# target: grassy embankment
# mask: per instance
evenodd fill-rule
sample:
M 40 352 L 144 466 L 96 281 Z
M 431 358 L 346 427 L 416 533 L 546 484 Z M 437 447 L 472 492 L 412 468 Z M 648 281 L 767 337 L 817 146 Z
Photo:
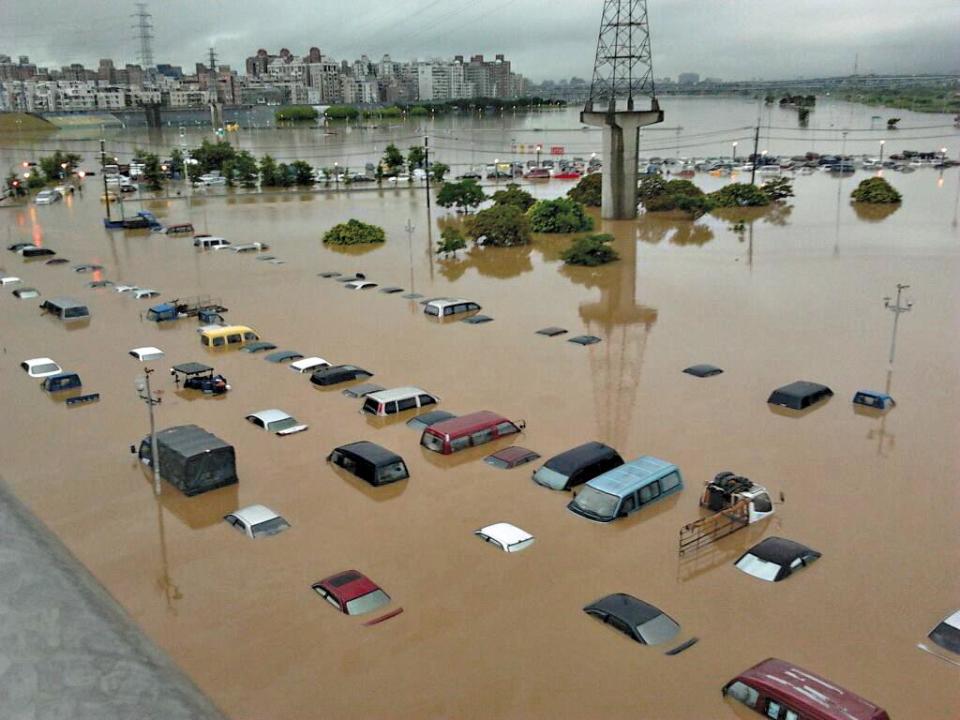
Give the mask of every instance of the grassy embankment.
M 41 118 L 30 114 L 13 112 L 0 112 L 0 133 L 7 132 L 52 130 L 56 128 L 52 124 Z

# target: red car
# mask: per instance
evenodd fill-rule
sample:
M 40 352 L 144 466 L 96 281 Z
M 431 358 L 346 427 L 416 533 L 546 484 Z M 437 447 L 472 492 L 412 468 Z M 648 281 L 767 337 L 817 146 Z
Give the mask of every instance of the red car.
M 312 589 L 341 612 L 350 615 L 358 615 L 376 611 L 390 603 L 390 596 L 375 583 L 357 570 L 348 570 L 331 576 L 313 584 Z M 398 608 L 386 614 L 364 623 L 364 625 L 373 625 L 393 617 L 403 612 L 403 608 Z

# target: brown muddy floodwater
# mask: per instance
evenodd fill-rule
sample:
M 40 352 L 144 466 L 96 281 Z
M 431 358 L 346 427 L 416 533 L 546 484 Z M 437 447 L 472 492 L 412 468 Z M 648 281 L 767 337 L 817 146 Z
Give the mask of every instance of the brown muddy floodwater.
M 426 214 L 423 192 L 398 190 L 148 202 L 163 222 L 186 222 L 235 242 L 267 240 L 283 266 L 228 252 L 197 252 L 188 237 L 103 230 L 95 191 L 53 206 L 0 210 L 6 243 L 32 239 L 77 262 L 101 262 L 109 279 L 160 289 L 163 298 L 207 294 L 222 298 L 231 321 L 249 325 L 280 347 L 372 369 L 381 386 L 417 385 L 441 396 L 440 407 L 460 414 L 487 408 L 529 423 L 517 443 L 549 456 L 589 440 L 606 441 L 628 458 L 648 453 L 679 464 L 687 485 L 680 495 L 610 525 L 593 524 L 564 510 L 569 497 L 530 482 L 531 466 L 503 472 L 480 460 L 504 442 L 448 458 L 427 454 L 404 422 L 374 422 L 357 413 L 360 403 L 250 354 L 202 350 L 192 318 L 159 327 L 139 319 L 151 302 L 84 287 L 90 277 L 4 253 L 2 266 L 49 296 L 70 295 L 86 300 L 94 315 L 88 326 L 70 330 L 3 289 L 0 442 L 3 476 L 143 627 L 227 714 L 239 720 L 337 718 L 648 718 L 675 720 L 758 717 L 722 699 L 719 688 L 736 673 L 772 655 L 792 660 L 882 705 L 898 720 L 954 720 L 960 708 L 958 669 L 914 647 L 937 622 L 960 605 L 958 462 L 958 171 L 923 170 L 894 178 L 904 205 L 887 218 L 856 213 L 846 201 L 855 179 L 797 177 L 793 207 L 748 214 L 741 234 L 720 218 L 598 223 L 615 237 L 622 261 L 598 270 L 564 268 L 557 258 L 569 238 L 539 237 L 527 248 L 474 250 L 445 261 L 430 255 L 446 213 Z M 147 433 L 147 413 L 133 386 L 142 369 L 126 350 L 153 344 L 167 351 L 153 378 L 163 394 L 158 426 L 196 423 L 236 446 L 240 485 L 188 500 L 165 484 L 160 502 L 128 448 Z M 772 520 L 732 535 L 689 561 L 678 561 L 678 529 L 697 517 L 702 482 L 729 468 L 785 496 Z M 581 607 L 613 591 L 630 593 L 667 611 L 700 643 L 675 658 L 631 642 L 583 614 Z M 309 589 L 312 582 L 349 567 L 364 571 L 387 590 L 404 613 L 374 628 L 337 613 Z M 369 279 L 420 293 L 474 298 L 495 321 L 479 326 L 429 323 L 417 302 L 373 291 L 353 292 L 316 274 L 323 271 L 365 272 Z M 412 471 L 404 483 L 373 490 L 330 468 L 323 459 L 334 446 L 364 438 L 400 452 Z M 822 551 L 822 560 L 783 583 L 762 583 L 731 566 L 743 549 L 771 534 L 788 537 Z M 35 356 L 51 356 L 103 397 L 99 403 L 70 409 L 44 395 L 17 365 Z M 828 384 L 837 395 L 801 418 L 772 411 L 765 401 L 771 389 L 800 378 Z M 322 247 L 319 237 L 329 226 L 354 216 L 386 227 L 387 244 L 347 254 Z M 218 400 L 178 392 L 165 368 L 187 360 L 213 364 L 234 390 Z M 220 520 L 227 511 L 264 503 L 291 521 L 291 531 L 251 542 Z M 499 554 L 471 533 L 498 520 L 512 522 L 537 536 L 533 547 L 516 555 Z M 275 406 L 310 424 L 309 431 L 285 438 L 268 435 L 243 420 L 246 414 Z M 894 368 L 887 370 L 893 317 L 882 304 L 898 282 L 909 283 L 913 310 L 901 317 Z M 858 388 L 889 389 L 899 404 L 883 418 L 855 412 L 849 400 Z M 704 361 L 727 371 L 711 379 L 692 378 L 680 369 Z M 583 348 L 564 339 L 585 332 L 603 340 Z M 552 324 L 571 334 L 550 339 L 534 332 Z M 538 188 L 540 195 L 560 194 L 556 183 Z

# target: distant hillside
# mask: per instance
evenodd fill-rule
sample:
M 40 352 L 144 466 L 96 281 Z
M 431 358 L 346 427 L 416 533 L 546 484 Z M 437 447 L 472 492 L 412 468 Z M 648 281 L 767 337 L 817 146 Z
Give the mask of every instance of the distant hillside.
M 32 131 L 49 130 L 56 129 L 53 125 L 45 120 L 37 116 L 25 113 L 11 112 L 0 112 L 0 132 Z

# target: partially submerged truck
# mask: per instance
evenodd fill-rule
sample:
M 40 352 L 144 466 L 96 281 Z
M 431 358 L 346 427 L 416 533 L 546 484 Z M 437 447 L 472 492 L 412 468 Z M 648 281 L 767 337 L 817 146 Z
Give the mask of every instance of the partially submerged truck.
M 774 506 L 766 488 L 730 471 L 725 471 L 716 475 L 713 480 L 707 481 L 700 499 L 700 507 L 714 513 L 682 526 L 679 537 L 679 555 L 683 557 L 747 526 L 767 518 L 774 514 Z
M 151 307 L 145 316 L 148 320 L 159 323 L 178 320 L 187 317 L 196 317 L 205 324 L 215 324 L 223 321 L 222 314 L 229 309 L 222 305 L 220 299 L 215 299 L 208 296 L 197 297 L 181 299 L 177 298 Z
M 167 428 L 156 433 L 158 449 L 160 476 L 187 496 L 192 496 L 222 487 L 239 483 L 236 471 L 234 447 L 196 425 L 184 425 Z M 138 448 L 131 447 L 146 466 L 152 467 L 151 437 L 147 435 L 140 443 Z

